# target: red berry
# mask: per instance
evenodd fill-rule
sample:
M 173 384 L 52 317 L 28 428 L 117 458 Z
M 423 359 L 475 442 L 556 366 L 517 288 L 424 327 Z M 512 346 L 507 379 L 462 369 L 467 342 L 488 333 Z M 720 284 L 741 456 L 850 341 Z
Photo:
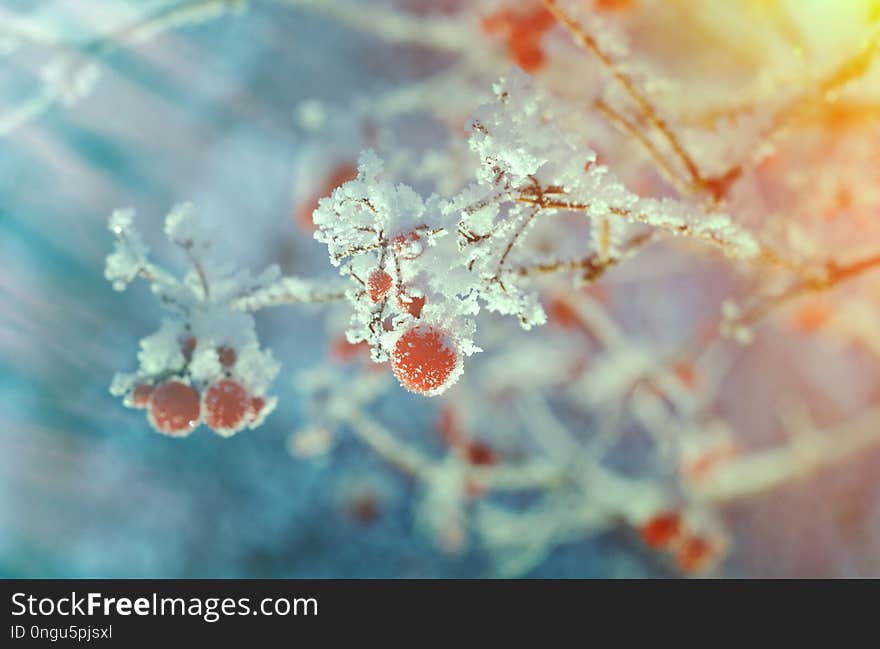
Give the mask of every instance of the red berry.
M 235 350 L 227 346 L 222 346 L 217 348 L 218 359 L 221 365 L 226 368 L 229 368 L 235 365 L 237 358 Z
M 338 336 L 331 341 L 330 350 L 331 356 L 337 360 L 343 363 L 351 362 L 359 357 L 369 357 L 369 344 L 365 341 L 360 341 L 356 343 L 351 343 L 343 336 Z
M 425 394 L 435 394 L 442 389 L 452 375 L 459 361 L 458 353 L 454 345 L 444 333 L 432 327 L 426 326 L 417 326 L 405 332 L 396 342 L 391 356 L 392 370 L 401 384 L 409 390 Z
M 179 342 L 181 351 L 184 357 L 186 363 L 188 363 L 192 360 L 192 356 L 197 343 L 197 339 L 191 336 L 180 340 Z
M 148 414 L 149 420 L 156 430 L 165 434 L 185 436 L 198 426 L 200 417 L 199 393 L 190 386 L 177 381 L 168 381 L 157 386 L 150 395 Z
M 471 441 L 467 445 L 465 449 L 467 461 L 471 464 L 477 466 L 490 466 L 496 463 L 496 457 L 494 452 L 491 447 L 484 443 L 475 441 Z
M 378 302 L 384 298 L 392 287 L 393 281 L 390 275 L 382 269 L 377 269 L 371 272 L 367 280 L 367 291 L 370 298 L 373 302 Z
M 424 296 L 414 295 L 408 295 L 400 292 L 397 297 L 398 305 L 405 311 L 416 318 L 420 318 L 426 300 Z
M 205 423 L 217 433 L 230 434 L 237 432 L 245 425 L 246 416 L 251 408 L 251 398 L 247 390 L 236 381 L 231 379 L 223 379 L 212 384 L 206 391 L 203 398 Z
M 418 232 L 410 231 L 410 232 L 399 234 L 393 237 L 391 241 L 397 258 L 405 260 L 413 260 L 421 256 L 424 251 L 424 247 L 421 243 L 421 237 Z
M 154 390 L 154 386 L 150 384 L 142 384 L 134 387 L 130 395 L 130 402 L 132 407 L 140 409 L 147 407 L 151 396 Z
M 308 200 L 303 203 L 297 211 L 297 220 L 303 229 L 312 232 L 315 228 L 312 218 L 312 213 L 317 209 L 320 199 L 331 194 L 336 188 L 349 181 L 357 178 L 358 172 L 357 167 L 348 163 L 344 163 L 338 165 L 332 169 L 325 179 L 319 190 Z
M 463 442 L 465 438 L 457 413 L 450 406 L 445 406 L 440 410 L 436 424 L 439 433 L 441 438 L 445 444 L 451 447 L 457 446 Z
M 672 511 L 657 514 L 641 525 L 638 531 L 643 541 L 647 546 L 657 549 L 668 546 L 674 539 L 678 537 L 681 531 L 681 518 L 678 512 Z
M 259 417 L 266 405 L 265 399 L 261 397 L 255 397 L 251 399 L 250 408 L 250 413 L 253 419 Z
M 364 493 L 356 497 L 349 503 L 348 508 L 349 513 L 354 520 L 359 523 L 365 525 L 370 525 L 378 519 L 380 514 L 379 504 L 376 497 L 370 493 Z

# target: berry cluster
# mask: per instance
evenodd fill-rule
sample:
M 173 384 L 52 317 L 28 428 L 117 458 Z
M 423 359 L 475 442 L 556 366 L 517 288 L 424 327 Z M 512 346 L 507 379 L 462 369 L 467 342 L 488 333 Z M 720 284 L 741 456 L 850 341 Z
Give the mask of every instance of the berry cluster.
M 216 348 L 217 359 L 223 370 L 222 375 L 213 381 L 200 385 L 188 378 L 187 373 L 197 342 L 193 336 L 180 340 L 180 350 L 186 362 L 183 369 L 179 374 L 136 383 L 126 396 L 125 403 L 130 407 L 147 410 L 147 418 L 154 429 L 163 434 L 180 437 L 188 435 L 203 423 L 216 433 L 228 437 L 247 427 L 252 428 L 258 427 L 274 406 L 274 399 L 268 402 L 264 397 L 253 395 L 235 374 L 237 355 L 234 349 L 225 345 Z
M 673 510 L 657 512 L 638 527 L 639 536 L 646 546 L 652 549 L 669 552 L 679 569 L 690 574 L 705 572 L 713 568 L 724 553 L 724 545 L 721 539 L 696 531 L 680 512 Z

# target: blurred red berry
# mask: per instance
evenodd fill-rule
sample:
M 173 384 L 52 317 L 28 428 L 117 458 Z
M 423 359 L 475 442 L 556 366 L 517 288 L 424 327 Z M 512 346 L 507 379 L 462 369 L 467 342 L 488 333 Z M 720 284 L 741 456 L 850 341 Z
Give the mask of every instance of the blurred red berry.
M 496 456 L 492 448 L 483 442 L 475 441 L 470 441 L 465 448 L 465 455 L 468 462 L 473 465 L 478 466 L 490 466 L 496 463 Z
M 349 181 L 357 178 L 358 172 L 357 167 L 349 163 L 344 163 L 336 166 L 329 173 L 318 191 L 307 200 L 301 204 L 297 211 L 297 220 L 302 229 L 312 233 L 315 228 L 312 218 L 313 212 L 317 209 L 320 199 L 330 195 L 336 188 Z
M 365 493 L 354 497 L 348 505 L 348 511 L 352 518 L 357 522 L 364 525 L 369 525 L 375 522 L 379 518 L 380 514 L 379 504 L 376 497 L 371 493 Z
M 547 307 L 548 318 L 551 323 L 563 329 L 574 329 L 583 327 L 581 318 L 574 306 L 567 300 L 560 296 L 554 296 L 549 301 Z
M 504 39 L 508 56 L 526 72 L 534 72 L 544 65 L 545 57 L 541 44 L 544 35 L 555 23 L 555 17 L 539 3 L 524 11 L 516 11 L 505 9 L 485 17 L 481 25 L 485 33 L 492 35 L 497 35 Z
M 709 540 L 701 536 L 692 536 L 687 538 L 683 541 L 676 554 L 676 561 L 681 570 L 688 572 L 699 572 L 709 568 L 716 553 L 716 548 Z
M 655 549 L 667 547 L 670 543 L 680 535 L 682 524 L 681 518 L 679 513 L 675 511 L 667 511 L 654 516 L 641 525 L 638 530 L 640 536 L 643 542 L 648 546 Z
M 436 422 L 436 426 L 442 440 L 445 444 L 451 447 L 461 444 L 465 439 L 465 435 L 460 424 L 459 417 L 453 408 L 445 405 L 440 411 Z
M 330 342 L 330 353 L 333 358 L 340 362 L 345 363 L 350 362 L 358 358 L 365 358 L 369 356 L 369 344 L 365 341 L 360 341 L 356 343 L 351 343 L 343 336 L 337 336 Z

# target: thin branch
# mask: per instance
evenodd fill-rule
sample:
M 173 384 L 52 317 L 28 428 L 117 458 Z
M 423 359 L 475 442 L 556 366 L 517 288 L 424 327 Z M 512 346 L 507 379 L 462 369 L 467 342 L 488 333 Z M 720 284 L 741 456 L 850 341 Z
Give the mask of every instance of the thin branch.
M 632 78 L 624 72 L 611 56 L 602 49 L 595 38 L 590 34 L 571 16 L 561 8 L 557 0 L 542 0 L 545 6 L 570 33 L 578 44 L 593 53 L 600 62 L 615 79 L 636 104 L 647 121 L 654 126 L 670 147 L 674 154 L 685 168 L 695 187 L 703 187 L 704 181 L 697 166 L 683 146 L 651 103 L 637 88 Z
M 756 323 L 778 308 L 806 294 L 827 291 L 849 280 L 860 276 L 867 272 L 880 268 L 880 252 L 847 264 L 842 265 L 832 260 L 827 262 L 820 273 L 815 273 L 810 277 L 804 277 L 781 292 L 761 299 L 751 307 L 728 324 L 737 327 L 747 327 Z
M 688 194 L 693 190 L 688 184 L 669 163 L 651 140 L 645 134 L 640 131 L 636 125 L 627 119 L 624 115 L 610 107 L 610 106 L 600 98 L 595 100 L 594 107 L 614 126 L 623 134 L 636 140 L 645 150 L 656 163 L 661 174 L 680 194 Z
M 633 256 L 638 251 L 656 241 L 659 237 L 659 230 L 651 230 L 632 237 L 622 245 L 620 254 L 603 258 L 600 254 L 594 253 L 580 259 L 555 261 L 517 267 L 507 271 L 524 277 L 577 271 L 581 271 L 582 279 L 587 282 L 594 282 L 607 271 Z

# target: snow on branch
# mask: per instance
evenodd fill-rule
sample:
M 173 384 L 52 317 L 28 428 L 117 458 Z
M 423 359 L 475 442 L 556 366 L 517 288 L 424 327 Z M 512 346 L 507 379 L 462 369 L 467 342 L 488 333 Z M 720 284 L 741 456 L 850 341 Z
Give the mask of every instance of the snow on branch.
M 156 430 L 167 435 L 186 436 L 202 422 L 220 435 L 229 436 L 244 428 L 258 427 L 277 404 L 277 397 L 266 395 L 280 367 L 269 350 L 261 349 L 251 311 L 280 304 L 326 301 L 342 297 L 338 289 L 325 283 L 281 276 L 278 266 L 271 266 L 258 275 L 212 258 L 213 233 L 200 223 L 191 204 L 176 205 L 166 217 L 164 230 L 168 241 L 179 249 L 190 269 L 180 278 L 149 261 L 149 250 L 133 223 L 134 211 L 117 209 L 109 219 L 109 228 L 115 237 L 115 249 L 106 259 L 105 277 L 121 292 L 138 276 L 147 280 L 161 305 L 173 313 L 162 320 L 158 332 L 141 340 L 137 372 L 117 374 L 110 392 L 123 398 L 126 406 L 147 409 L 148 419 Z

